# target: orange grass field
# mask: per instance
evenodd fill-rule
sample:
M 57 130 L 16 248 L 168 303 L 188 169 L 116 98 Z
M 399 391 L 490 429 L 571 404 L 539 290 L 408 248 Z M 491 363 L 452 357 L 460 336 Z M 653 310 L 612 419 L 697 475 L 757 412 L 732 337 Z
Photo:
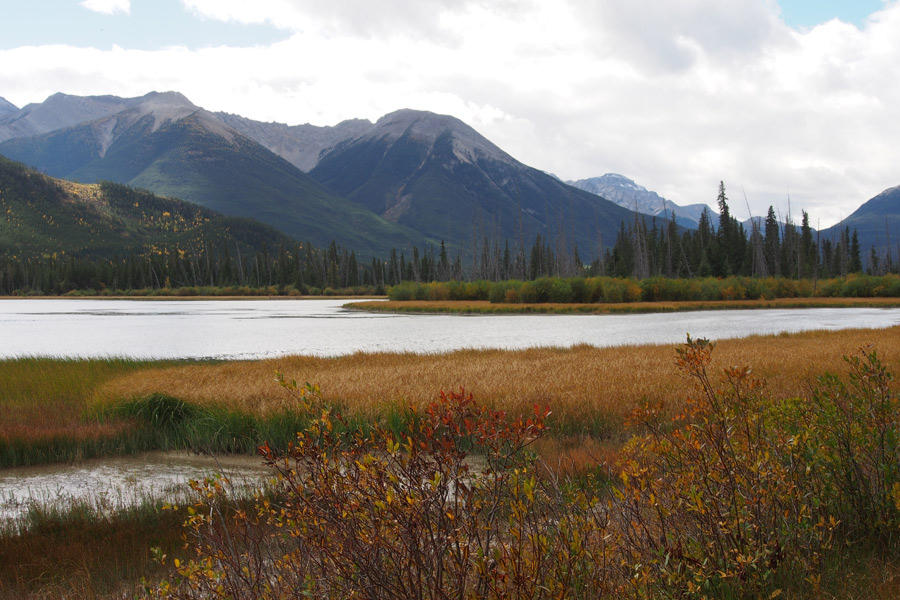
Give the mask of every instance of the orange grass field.
M 117 434 L 124 428 L 122 423 L 99 423 L 93 419 L 85 419 L 84 411 L 98 384 L 141 367 L 141 363 L 117 360 L 64 360 L 37 358 L 0 361 L 0 442 L 16 439 L 34 441 L 65 437 L 84 439 L 107 437 Z
M 467 350 L 441 354 L 358 354 L 336 358 L 288 357 L 268 360 L 216 363 L 141 363 L 39 359 L 0 362 L 0 441 L 16 439 L 26 443 L 63 435 L 81 440 L 120 434 L 125 423 L 96 421 L 94 409 L 160 391 L 190 403 L 214 405 L 261 416 L 292 406 L 292 399 L 273 379 L 278 370 L 288 379 L 319 384 L 325 399 L 338 404 L 343 412 L 373 418 L 394 407 L 410 403 L 421 405 L 435 399 L 441 390 L 465 389 L 474 393 L 476 400 L 514 413 L 529 412 L 535 403 L 552 408 L 550 437 L 586 435 L 619 443 L 624 436 L 623 420 L 644 399 L 677 407 L 692 388 L 675 369 L 675 345 L 596 349 L 587 345 L 566 349 L 534 349 L 521 351 Z M 765 380 L 770 393 L 779 396 L 805 395 L 814 377 L 827 371 L 845 373 L 842 357 L 872 343 L 892 367 L 900 360 L 900 327 L 891 329 L 818 332 L 720 341 L 714 355 L 714 368 L 740 363 L 752 366 L 756 375 Z
M 474 394 L 477 401 L 514 413 L 530 412 L 533 404 L 548 405 L 554 413 L 549 423 L 571 434 L 580 431 L 593 434 L 620 431 L 623 420 L 643 399 L 678 404 L 691 389 L 675 367 L 675 345 L 603 348 L 579 346 L 568 349 L 533 349 L 521 351 L 465 350 L 442 354 L 357 354 L 336 358 L 292 357 L 256 361 L 187 365 L 144 369 L 113 378 L 98 389 L 93 402 L 103 404 L 159 391 L 201 406 L 215 404 L 260 415 L 289 406 L 292 399 L 274 380 L 275 371 L 283 373 L 286 379 L 319 384 L 324 398 L 339 405 L 345 413 L 374 418 L 391 405 L 428 403 L 442 390 L 466 389 Z M 873 344 L 891 366 L 900 358 L 900 327 L 881 330 L 854 330 L 757 337 L 719 342 L 714 353 L 714 368 L 748 363 L 765 382 L 770 393 L 779 396 L 805 395 L 815 376 L 828 372 L 845 373 L 842 357 L 856 352 L 861 346 Z

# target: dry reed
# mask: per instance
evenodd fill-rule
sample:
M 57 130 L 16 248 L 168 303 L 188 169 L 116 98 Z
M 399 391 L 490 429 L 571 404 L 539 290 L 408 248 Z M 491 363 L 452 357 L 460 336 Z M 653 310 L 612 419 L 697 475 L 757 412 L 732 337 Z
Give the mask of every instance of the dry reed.
M 435 398 L 440 390 L 467 389 L 481 402 L 513 413 L 528 412 L 533 405 L 549 405 L 554 414 L 550 421 L 570 434 L 582 431 L 594 434 L 619 431 L 624 418 L 643 401 L 677 403 L 685 396 L 685 382 L 675 371 L 673 345 L 602 348 L 581 346 L 565 349 L 532 349 L 520 351 L 466 350 L 437 355 L 407 354 L 356 354 L 337 358 L 295 357 L 208 365 L 189 365 L 137 371 L 107 382 L 98 390 L 96 401 L 106 403 L 159 391 L 199 405 L 219 405 L 260 415 L 282 409 L 290 399 L 274 380 L 275 371 L 283 372 L 286 378 L 318 384 L 327 400 L 340 404 L 345 412 L 371 418 L 383 413 L 391 405 L 410 403 L 420 406 Z M 853 353 L 861 346 L 873 344 L 889 362 L 897 360 L 900 347 L 900 327 L 881 330 L 852 330 L 755 337 L 721 341 L 714 356 L 714 367 L 748 363 L 765 382 L 771 394 L 783 397 L 804 395 L 814 377 L 825 372 L 844 372 L 842 357 Z
M 49 440 L 63 437 L 71 439 L 93 439 L 112 436 L 122 431 L 123 423 L 101 423 L 84 419 L 83 413 L 94 390 L 106 380 L 142 367 L 145 363 L 117 360 L 67 360 L 44 358 L 25 358 L 0 362 L 0 409 L 4 417 L 0 420 L 0 442 L 16 440 Z

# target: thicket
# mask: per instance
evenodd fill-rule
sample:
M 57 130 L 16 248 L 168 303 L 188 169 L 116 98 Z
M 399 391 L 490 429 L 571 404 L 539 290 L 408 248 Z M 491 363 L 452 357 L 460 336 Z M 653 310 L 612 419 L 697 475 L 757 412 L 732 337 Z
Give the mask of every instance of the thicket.
M 539 461 L 528 448 L 550 428 L 549 410 L 536 407 L 532 416 L 511 416 L 482 407 L 466 392 L 445 394 L 425 409 L 408 408 L 401 416 L 362 428 L 353 428 L 310 386 L 286 385 L 312 419 L 286 453 L 263 446 L 264 457 L 278 472 L 275 490 L 258 497 L 253 509 L 230 508 L 227 481 L 196 482 L 196 503 L 188 508 L 186 539 L 195 556 L 187 562 L 173 561 L 173 581 L 147 587 L 148 597 L 177 598 L 690 598 L 814 596 L 828 590 L 830 569 L 846 555 L 861 551 L 895 557 L 900 515 L 900 412 L 900 398 L 891 374 L 874 350 L 864 349 L 848 360 L 848 377 L 822 376 L 809 398 L 771 398 L 747 367 L 725 367 L 718 378 L 710 373 L 713 343 L 689 338 L 677 355 L 677 364 L 696 389 L 673 420 L 662 406 L 644 406 L 633 414 L 636 430 L 618 465 L 600 465 L 588 476 L 565 478 Z
M 651 277 L 646 279 L 601 277 L 540 278 L 532 281 L 515 280 L 496 282 L 481 281 L 471 282 L 405 282 L 387 289 L 388 298 L 397 301 L 421 300 L 432 301 L 459 300 L 498 303 L 612 303 L 671 301 L 771 300 L 779 298 L 842 297 L 864 298 L 885 297 L 900 297 L 900 275 L 891 274 L 880 276 L 856 274 L 816 281 L 803 279 L 742 277 L 673 279 L 662 277 Z

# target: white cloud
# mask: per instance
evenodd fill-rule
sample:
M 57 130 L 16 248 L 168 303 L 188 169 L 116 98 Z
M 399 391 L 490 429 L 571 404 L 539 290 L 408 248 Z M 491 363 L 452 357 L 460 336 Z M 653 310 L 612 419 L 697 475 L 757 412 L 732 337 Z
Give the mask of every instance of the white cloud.
M 252 4 L 242 0 L 181 0 L 182 4 L 198 15 L 219 20 L 253 24 L 268 23 L 287 30 L 310 32 L 314 30 L 326 36 L 350 34 L 365 37 L 377 37 L 408 36 L 435 39 L 442 35 L 441 19 L 443 15 L 465 5 L 457 0 L 380 0 L 376 2 L 365 0 L 331 0 L 324 2 L 317 0 L 255 0 Z
M 795 213 L 804 208 L 825 227 L 884 189 L 900 184 L 896 123 L 900 122 L 900 80 L 892 76 L 900 59 L 900 1 L 891 1 L 860 29 L 835 20 L 800 32 L 785 26 L 772 0 L 700 0 L 633 2 L 626 0 L 521 0 L 452 2 L 448 0 L 335 0 L 328 3 L 305 0 L 182 0 L 185 7 L 202 18 L 243 23 L 267 23 L 293 33 L 290 38 L 265 48 L 168 49 L 149 53 L 117 48 L 107 51 L 48 46 L 0 52 L 0 94 L 20 106 L 55 93 L 139 95 L 155 90 L 179 90 L 199 106 L 263 120 L 324 125 L 350 118 L 376 118 L 402 107 L 452 114 L 466 121 L 519 160 L 571 180 L 618 171 L 679 203 L 714 202 L 719 181 L 724 179 L 738 217 L 746 213 L 741 190 L 746 192 L 753 214 L 764 214 L 769 204 L 786 213 L 788 193 Z
M 83 0 L 78 4 L 87 9 L 98 13 L 110 15 L 118 13 L 130 14 L 131 0 Z

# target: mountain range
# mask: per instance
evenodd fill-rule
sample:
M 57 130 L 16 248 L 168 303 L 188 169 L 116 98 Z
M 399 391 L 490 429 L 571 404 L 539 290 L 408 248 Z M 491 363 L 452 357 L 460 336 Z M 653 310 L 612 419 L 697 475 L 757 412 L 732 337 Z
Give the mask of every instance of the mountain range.
M 152 93 L 136 98 L 55 94 L 45 101 L 19 109 L 0 98 L 0 153 L 55 177 L 87 183 L 108 180 L 183 199 L 229 215 L 256 219 L 295 239 L 326 245 L 333 240 L 365 257 L 446 242 L 448 246 L 467 254 L 485 242 L 502 244 L 504 240 L 530 246 L 537 235 L 568 247 L 576 245 L 585 259 L 612 245 L 622 221 L 633 221 L 637 214 L 668 216 L 674 213 L 680 226 L 694 227 L 705 205 L 678 206 L 621 175 L 612 174 L 568 183 L 519 162 L 457 118 L 422 111 L 400 110 L 373 122 L 355 119 L 330 127 L 257 122 L 240 116 L 203 110 L 177 92 Z M 896 214 L 900 216 L 900 201 L 888 189 L 873 206 L 863 206 L 840 225 L 858 228 L 862 248 L 883 242 Z
M 155 193 L 187 200 L 228 215 L 253 218 L 294 238 L 325 246 L 333 239 L 364 254 L 383 252 L 386 247 L 402 247 L 429 241 L 417 232 L 393 224 L 333 193 L 288 162 L 222 123 L 216 116 L 191 104 L 186 98 L 176 93 L 154 94 L 138 99 L 82 98 L 57 95 L 48 99 L 53 109 L 48 111 L 43 105 L 25 107 L 20 114 L 0 120 L 0 138 L 13 135 L 15 131 L 37 131 L 36 135 L 11 137 L 1 144 L 0 153 L 57 178 L 86 182 L 108 180 L 150 190 Z
M 108 96 L 80 97 L 56 94 L 45 101 L 0 115 L 0 153 L 54 177 L 85 182 L 108 180 L 148 189 L 156 194 L 178 197 L 230 215 L 254 218 L 298 239 L 325 246 L 333 239 L 365 256 L 441 242 L 464 251 L 487 241 L 519 240 L 530 246 L 537 235 L 578 246 L 585 257 L 596 253 L 599 247 L 611 245 L 622 221 L 634 219 L 633 212 L 520 163 L 457 118 L 404 109 L 375 121 L 350 120 L 334 127 L 296 126 L 262 123 L 197 107 L 179 93 L 168 92 L 127 99 Z

